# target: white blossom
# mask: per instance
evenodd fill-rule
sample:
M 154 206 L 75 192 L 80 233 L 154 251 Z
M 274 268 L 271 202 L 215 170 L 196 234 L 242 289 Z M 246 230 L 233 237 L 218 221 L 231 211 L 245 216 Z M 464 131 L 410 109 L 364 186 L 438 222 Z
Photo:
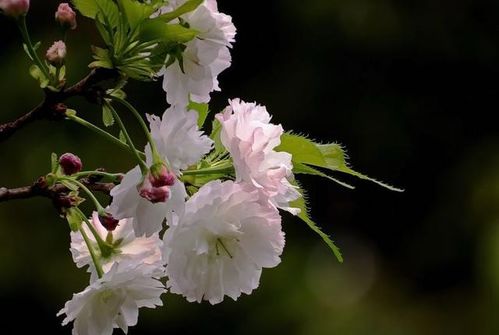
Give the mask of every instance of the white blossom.
M 65 325 L 74 320 L 72 335 L 112 335 L 114 328 L 121 328 L 126 334 L 129 326 L 137 325 L 139 307 L 153 308 L 163 305 L 160 297 L 166 290 L 161 282 L 151 277 L 149 266 L 125 263 L 115 263 L 110 270 L 99 279 L 93 282 L 83 291 L 73 295 L 72 299 L 68 301 L 58 315 L 66 314 L 62 324 Z
M 140 187 L 143 178 L 139 167 L 137 166 L 125 174 L 120 184 L 112 189 L 110 193 L 113 199 L 109 208 L 109 212 L 118 219 L 132 218 L 136 236 L 140 236 L 144 235 L 149 236 L 162 230 L 162 223 L 172 211 L 182 212 L 187 195 L 184 184 L 177 180 L 170 188 L 170 198 L 165 202 L 153 203 L 140 196 L 138 188 Z
M 197 9 L 181 16 L 182 20 L 188 23 L 190 28 L 197 30 L 199 34 L 193 40 L 186 43 L 186 47 L 182 54 L 182 68 L 177 60 L 159 73 L 164 76 L 163 87 L 167 95 L 167 101 L 172 105 L 186 106 L 190 100 L 202 103 L 209 102 L 211 92 L 220 90 L 218 83 L 217 76 L 231 65 L 231 58 L 229 49 L 234 41 L 236 30 L 230 16 L 218 12 L 216 0 L 205 0 Z M 162 13 L 170 11 L 184 4 L 186 0 L 173 0 L 165 7 L 161 9 Z
M 160 274 L 164 271 L 161 253 L 162 246 L 162 242 L 157 232 L 149 237 L 141 236 L 136 238 L 133 228 L 133 219 L 126 219 L 120 220 L 116 229 L 109 233 L 101 224 L 99 218 L 98 213 L 94 212 L 90 221 L 95 230 L 102 240 L 106 241 L 108 234 L 112 235 L 112 242 L 114 249 L 110 256 L 105 257 L 99 254 L 102 267 L 104 272 L 108 272 L 116 262 L 134 262 L 138 264 L 143 263 L 156 268 L 155 272 Z M 91 281 L 97 280 L 97 273 L 87 246 L 80 232 L 71 232 L 71 251 L 73 259 L 78 268 L 89 266 L 88 270 L 92 277 Z M 82 228 L 95 248 L 95 250 L 99 250 L 98 245 L 94 236 L 86 224 L 82 224 Z
M 301 193 L 288 181 L 293 180 L 291 154 L 284 152 L 278 152 L 273 149 L 280 144 L 280 138 L 283 133 L 283 126 L 270 123 L 271 117 L 264 106 L 244 102 L 239 99 L 229 100 L 229 106 L 221 113 L 216 116 L 222 127 L 221 132 L 221 141 L 231 155 L 236 172 L 236 181 L 245 182 L 260 190 L 270 201 L 274 206 L 288 211 L 295 215 L 299 213 L 299 209 L 289 207 L 289 202 L 298 199 Z
M 148 236 L 161 230 L 163 221 L 171 216 L 173 212 L 182 213 L 187 195 L 184 184 L 178 179 L 182 170 L 197 162 L 212 149 L 213 142 L 199 130 L 197 123 L 198 113 L 194 111 L 188 111 L 184 108 L 173 106 L 166 110 L 161 120 L 158 116 L 149 116 L 150 127 L 153 140 L 156 144 L 159 153 L 178 178 L 170 188 L 169 198 L 165 202 L 153 203 L 140 196 L 139 191 L 143 178 L 138 166 L 127 173 L 120 184 L 111 190 L 113 200 L 110 206 L 110 213 L 117 219 L 132 218 L 136 235 L 140 236 L 144 234 Z M 146 148 L 147 162 L 152 163 L 151 151 L 149 147 Z
M 171 292 L 183 295 L 189 302 L 206 300 L 213 304 L 221 302 L 226 295 L 235 300 L 243 293 L 248 294 L 258 287 L 262 269 L 278 266 L 284 245 L 284 234 L 281 229 L 281 218 L 278 211 L 274 207 L 262 204 L 257 190 L 253 189 L 247 190 L 247 185 L 237 184 L 231 181 L 222 182 L 218 180 L 205 185 L 187 201 L 184 214 L 178 217 L 166 232 L 164 238 L 164 258 L 167 263 L 168 286 Z
M 213 141 L 199 130 L 198 123 L 198 112 L 194 111 L 189 111 L 184 107 L 176 106 L 172 106 L 165 111 L 162 118 L 152 115 L 148 116 L 151 130 L 151 134 L 161 156 L 168 162 L 169 166 L 177 175 L 183 170 L 197 162 L 212 149 Z

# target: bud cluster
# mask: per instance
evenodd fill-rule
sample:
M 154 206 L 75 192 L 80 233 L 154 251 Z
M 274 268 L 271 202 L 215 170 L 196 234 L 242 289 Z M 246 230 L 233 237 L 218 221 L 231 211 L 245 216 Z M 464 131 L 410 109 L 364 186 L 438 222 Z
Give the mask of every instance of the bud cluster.
M 169 187 L 173 186 L 175 182 L 175 176 L 172 172 L 168 171 L 167 167 L 163 163 L 159 163 L 152 166 L 147 176 L 142 184 L 139 189 L 139 195 L 143 198 L 148 200 L 153 203 L 166 202 L 170 197 L 170 191 Z

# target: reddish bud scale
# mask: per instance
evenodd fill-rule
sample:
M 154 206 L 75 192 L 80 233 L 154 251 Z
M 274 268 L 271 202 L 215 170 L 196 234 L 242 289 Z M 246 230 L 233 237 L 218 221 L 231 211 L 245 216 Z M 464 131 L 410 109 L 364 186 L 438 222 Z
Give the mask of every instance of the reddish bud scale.
M 53 199 L 54 205 L 58 208 L 70 208 L 76 205 L 77 204 L 77 200 L 76 197 L 67 195 L 60 195 Z
M 156 203 L 165 202 L 169 199 L 170 193 L 169 189 L 166 185 L 162 187 L 149 187 L 151 188 L 144 187 L 139 190 L 139 195 L 152 203 Z
M 175 175 L 167 169 L 165 165 L 161 164 L 159 168 L 156 166 L 151 167 L 151 170 L 148 176 L 148 178 L 152 186 L 155 187 L 172 186 L 175 182 Z
M 107 213 L 104 215 L 99 215 L 99 218 L 100 222 L 105 229 L 109 231 L 114 231 L 119 224 L 119 220 L 115 219 L 111 214 Z

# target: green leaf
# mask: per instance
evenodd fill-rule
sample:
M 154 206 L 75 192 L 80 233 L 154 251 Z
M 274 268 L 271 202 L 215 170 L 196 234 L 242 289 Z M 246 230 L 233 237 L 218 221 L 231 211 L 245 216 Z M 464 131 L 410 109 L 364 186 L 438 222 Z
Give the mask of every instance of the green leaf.
M 345 184 L 329 176 L 314 168 L 306 169 L 306 167 L 314 167 L 326 169 L 332 171 L 337 171 L 355 176 L 355 177 L 373 182 L 383 187 L 393 191 L 402 192 L 402 189 L 397 188 L 358 172 L 349 167 L 347 160 L 347 156 L 344 150 L 340 145 L 335 143 L 325 144 L 318 144 L 303 136 L 287 133 L 281 136 L 281 143 L 275 150 L 282 151 L 292 154 L 292 160 L 297 173 L 303 173 L 317 175 L 331 179 L 341 184 Z
M 93 50 L 94 56 L 98 59 L 108 59 L 110 58 L 109 54 L 109 50 L 107 49 L 102 48 L 94 46 L 91 46 L 92 52 Z
M 133 30 L 145 20 L 148 19 L 155 10 L 155 8 L 151 5 L 132 0 L 121 0 L 125 14 L 126 15 L 129 27 Z
M 330 180 L 344 187 L 351 189 L 355 189 L 355 187 L 349 184 L 339 180 L 326 174 L 319 170 L 307 165 L 300 163 L 296 163 L 293 167 L 293 172 L 297 174 L 305 174 L 316 175 Z
M 41 88 L 46 88 L 50 82 L 50 79 L 46 77 L 39 67 L 36 65 L 31 65 L 29 70 L 30 74 L 33 78 L 39 82 Z
M 120 98 L 122 99 L 126 99 L 127 95 L 126 96 L 126 92 L 121 89 L 115 89 L 113 90 L 108 90 L 108 94 L 114 97 Z
M 54 66 L 50 64 L 48 64 L 49 75 L 53 77 L 55 76 L 57 72 L 57 68 Z
M 204 124 L 209 112 L 209 105 L 206 103 L 197 103 L 193 101 L 190 101 L 187 107 L 188 110 L 192 110 L 197 111 L 199 115 L 198 118 L 198 127 L 201 128 Z
M 59 166 L 58 157 L 56 153 L 52 153 L 51 156 L 51 172 L 55 174 Z
M 103 23 L 108 25 L 111 27 L 117 27 L 119 22 L 120 12 L 115 2 L 111 0 L 93 0 L 96 4 L 98 10 L 99 11 L 95 14 L 100 13 L 102 16 Z
M 65 79 L 66 73 L 66 68 L 64 64 L 59 70 L 59 74 L 58 79 L 59 81 L 63 81 Z
M 108 49 L 99 48 L 99 47 L 92 46 L 92 50 L 94 54 L 93 57 L 96 60 L 88 65 L 91 68 L 95 68 L 99 67 L 109 69 L 113 69 L 114 67 L 113 63 L 110 56 L 109 51 Z
M 112 69 L 114 68 L 112 64 L 107 61 L 103 60 L 92 61 L 89 65 L 88 64 L 89 68 L 101 68 Z
M 83 16 L 94 19 L 99 10 L 97 5 L 96 0 L 72 0 L 72 2 L 75 7 Z
M 210 135 L 210 137 L 214 142 L 214 149 L 215 149 L 214 153 L 216 154 L 224 152 L 226 150 L 224 146 L 221 141 L 220 135 L 222 126 L 221 126 L 220 122 L 216 119 L 215 118 L 212 124 L 212 131 Z
M 82 222 L 82 220 L 79 214 L 74 208 L 71 208 L 67 210 L 66 214 L 66 218 L 68 222 L 70 229 L 74 232 L 78 231 Z
M 177 8 L 171 12 L 162 15 L 158 17 L 165 22 L 168 22 L 184 14 L 192 11 L 196 9 L 204 0 L 188 0 L 182 5 Z
M 320 228 L 309 216 L 307 203 L 305 197 L 304 191 L 301 188 L 300 191 L 302 193 L 302 197 L 294 201 L 289 204 L 290 207 L 299 208 L 301 211 L 297 216 L 304 222 L 308 225 L 310 229 L 311 229 L 320 236 L 329 247 L 332 251 L 340 263 L 344 262 L 340 250 L 334 243 L 329 236 L 320 229 Z
M 133 79 L 145 81 L 149 81 L 153 79 L 155 75 L 155 73 L 150 66 L 148 62 L 144 60 L 140 60 L 123 66 L 119 65 L 117 67 L 120 71 L 124 73 L 129 77 Z
M 113 32 L 112 30 L 108 30 L 105 25 L 98 20 L 95 20 L 95 25 L 106 45 L 111 46 L 113 41 Z
M 107 127 L 109 127 L 113 125 L 115 121 L 114 117 L 112 112 L 108 106 L 106 103 L 102 105 L 102 118 L 103 124 Z
M 120 129 L 119 136 L 119 140 L 122 142 L 126 144 L 128 144 L 127 141 L 127 140 L 123 132 Z
M 149 41 L 153 41 L 157 40 L 163 42 L 168 42 L 185 43 L 195 38 L 198 32 L 193 29 L 187 28 L 179 24 L 166 24 L 162 21 L 157 18 L 150 20 L 146 21 L 142 26 L 140 33 L 141 40 Z
M 28 47 L 24 42 L 23 44 L 23 49 L 31 61 L 33 61 L 33 57 L 32 57 Z

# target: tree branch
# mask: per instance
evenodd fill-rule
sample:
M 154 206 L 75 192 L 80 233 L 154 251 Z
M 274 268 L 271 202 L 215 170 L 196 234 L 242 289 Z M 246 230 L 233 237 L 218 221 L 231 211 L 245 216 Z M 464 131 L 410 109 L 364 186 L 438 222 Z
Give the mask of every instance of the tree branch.
M 30 186 L 26 186 L 22 187 L 9 189 L 4 187 L 0 187 L 0 202 L 5 202 L 10 200 L 34 198 L 35 197 L 43 197 L 51 199 L 55 201 L 67 195 L 70 191 L 64 185 L 58 184 L 52 187 L 44 187 L 44 182 L 42 177 L 37 182 Z M 80 181 L 86 185 L 90 190 L 107 194 L 114 188 L 115 184 L 109 183 L 92 182 L 84 179 Z
M 45 90 L 45 98 L 41 103 L 29 112 L 15 120 L 4 124 L 0 124 L 0 142 L 7 139 L 20 129 L 36 120 L 46 119 L 51 120 L 59 120 L 64 119 L 66 108 L 63 102 L 72 97 L 81 96 L 93 103 L 99 103 L 106 89 L 113 86 L 120 79 L 120 75 L 118 71 L 108 69 L 98 68 L 93 70 L 84 78 L 74 85 L 59 92 L 53 92 L 49 90 Z

